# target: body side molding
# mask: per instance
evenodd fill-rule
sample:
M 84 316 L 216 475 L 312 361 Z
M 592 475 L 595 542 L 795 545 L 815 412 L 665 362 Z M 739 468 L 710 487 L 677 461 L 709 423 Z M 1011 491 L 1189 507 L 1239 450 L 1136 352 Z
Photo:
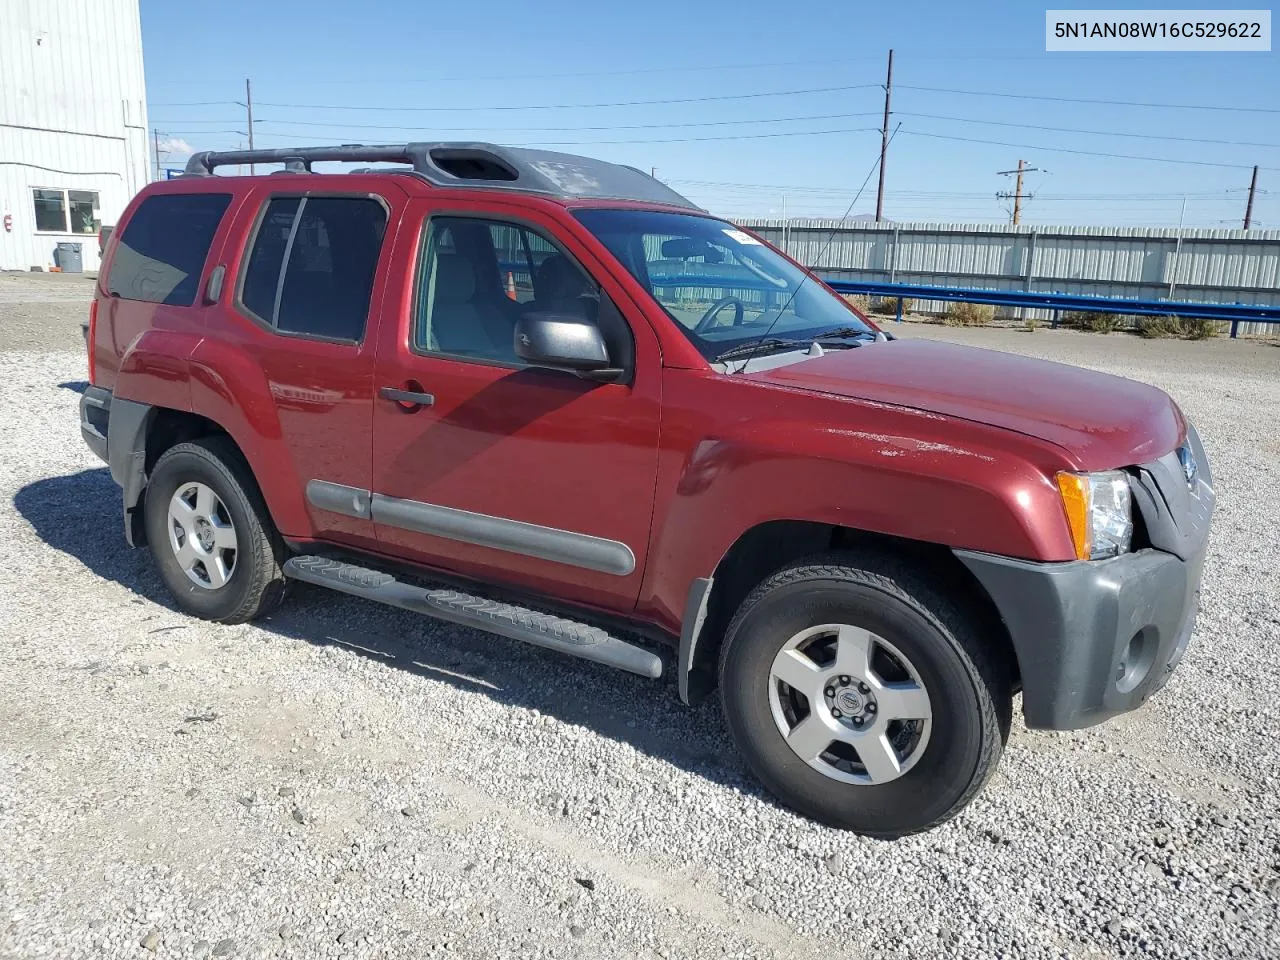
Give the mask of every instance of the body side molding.
M 307 500 L 314 507 L 410 531 L 501 550 L 618 576 L 626 576 L 634 572 L 637 563 L 633 552 L 625 543 L 591 535 L 407 499 L 396 498 L 313 478 L 306 484 Z
M 627 576 L 635 570 L 635 556 L 627 544 L 590 535 L 452 508 L 373 493 L 371 508 L 374 522 L 416 532 L 481 546 L 489 547 L 618 576 Z
M 312 479 L 306 484 L 306 496 L 309 503 L 317 508 L 355 518 L 367 520 L 371 518 L 370 491 L 322 480 Z

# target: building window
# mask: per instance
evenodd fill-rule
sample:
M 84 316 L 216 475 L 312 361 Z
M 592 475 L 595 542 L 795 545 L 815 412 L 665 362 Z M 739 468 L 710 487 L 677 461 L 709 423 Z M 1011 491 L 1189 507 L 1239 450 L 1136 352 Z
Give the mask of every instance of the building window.
M 33 189 L 33 197 L 37 232 L 95 235 L 100 227 L 98 193 L 91 191 L 48 189 Z

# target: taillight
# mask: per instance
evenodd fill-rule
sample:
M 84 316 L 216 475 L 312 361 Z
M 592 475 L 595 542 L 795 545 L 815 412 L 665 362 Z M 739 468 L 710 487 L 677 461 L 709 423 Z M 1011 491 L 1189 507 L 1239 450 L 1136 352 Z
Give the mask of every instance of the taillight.
M 95 361 L 96 345 L 96 332 L 98 308 L 98 302 L 96 298 L 90 302 L 89 317 L 89 322 L 86 340 L 88 359 L 88 379 L 91 384 L 96 384 L 96 365 Z

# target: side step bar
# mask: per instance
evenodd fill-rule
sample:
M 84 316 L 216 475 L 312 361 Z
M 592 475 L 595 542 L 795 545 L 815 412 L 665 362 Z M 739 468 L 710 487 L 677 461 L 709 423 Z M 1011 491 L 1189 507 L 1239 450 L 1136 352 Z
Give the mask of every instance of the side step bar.
M 455 590 L 417 587 L 399 581 L 389 574 L 318 556 L 298 556 L 287 561 L 283 568 L 286 575 L 299 580 L 543 647 L 651 678 L 659 678 L 662 673 L 662 659 L 654 653 L 615 637 L 600 628 L 526 608 L 470 595 Z

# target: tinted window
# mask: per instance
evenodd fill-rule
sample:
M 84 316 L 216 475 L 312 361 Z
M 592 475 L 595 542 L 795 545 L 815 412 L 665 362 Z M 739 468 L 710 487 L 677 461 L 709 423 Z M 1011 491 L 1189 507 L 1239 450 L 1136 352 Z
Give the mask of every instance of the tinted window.
M 421 352 L 436 352 L 512 364 L 522 364 L 514 350 L 515 324 L 523 314 L 538 311 L 600 325 L 612 357 L 621 366 L 629 366 L 632 346 L 629 328 L 599 285 L 549 239 L 519 224 L 455 217 L 434 217 L 428 221 L 418 271 L 417 307 L 413 336 L 414 347 Z
M 241 300 L 245 307 L 262 320 L 273 324 L 277 291 L 284 254 L 300 202 L 299 197 L 275 198 L 269 202 L 249 253 L 244 275 Z
M 231 199 L 231 194 L 182 194 L 158 195 L 145 199 L 119 234 L 107 279 L 107 291 L 124 299 L 188 306 L 194 304 L 201 275 L 214 235 Z
M 429 220 L 419 271 L 418 315 L 414 330 L 417 349 L 519 364 L 514 348 L 514 327 L 521 314 L 528 311 L 557 309 L 594 322 L 601 295 L 596 284 L 549 241 L 519 225 L 454 217 L 439 217 Z
M 248 257 L 240 299 L 245 308 L 281 331 L 356 342 L 363 338 L 386 221 L 385 209 L 374 199 L 350 197 L 274 198 L 267 206 Z

